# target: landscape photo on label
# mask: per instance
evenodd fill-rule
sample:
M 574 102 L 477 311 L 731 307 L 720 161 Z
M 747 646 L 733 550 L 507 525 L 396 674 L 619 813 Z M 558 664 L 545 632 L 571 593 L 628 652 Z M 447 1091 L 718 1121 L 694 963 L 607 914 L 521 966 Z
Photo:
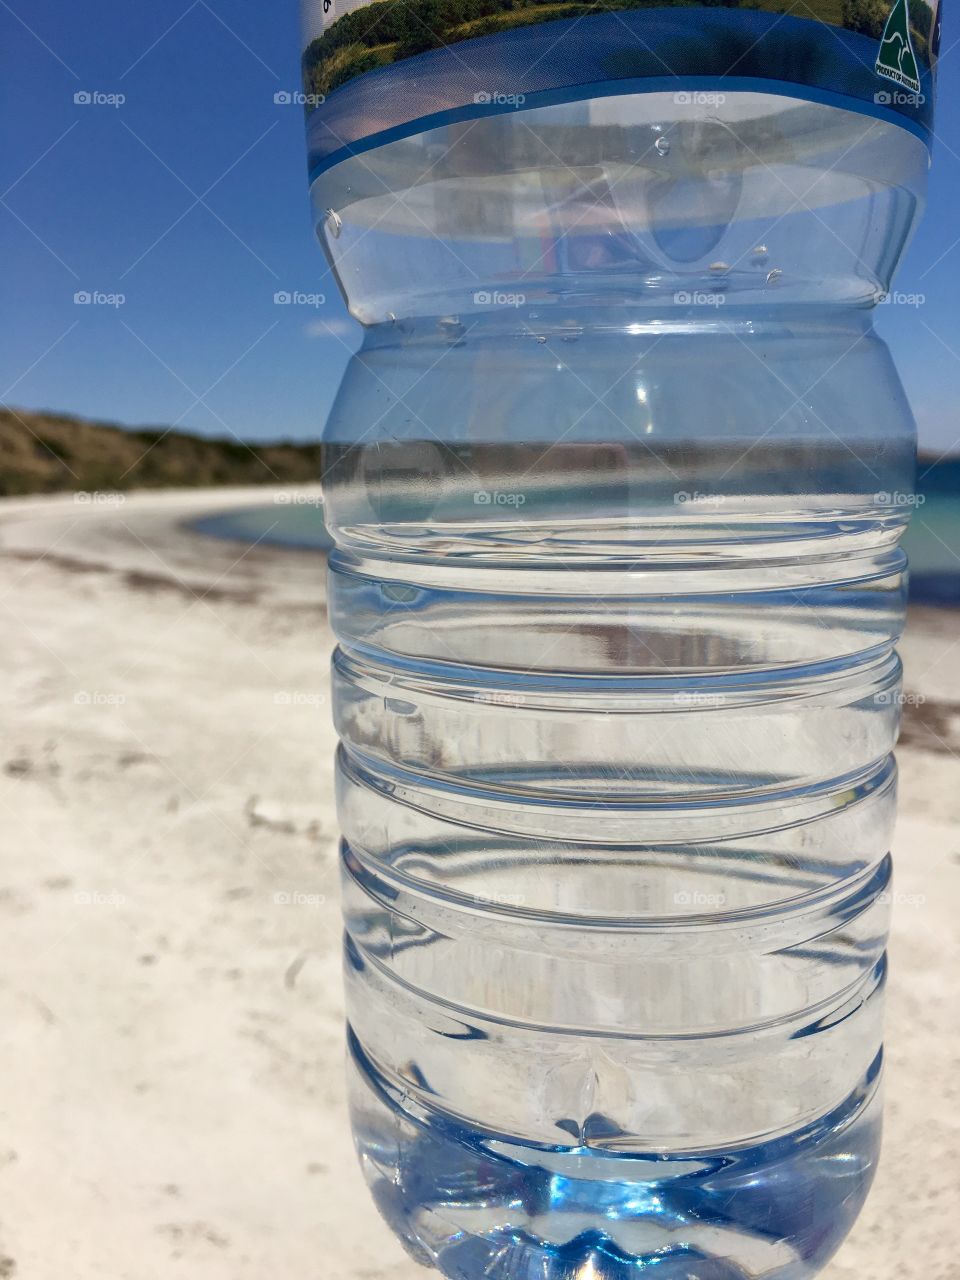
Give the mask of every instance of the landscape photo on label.
M 321 105 L 323 98 L 361 74 L 457 42 L 557 20 L 588 18 L 599 13 L 693 7 L 685 0 L 518 0 L 347 0 L 304 0 L 303 85 L 310 111 Z M 792 0 L 721 0 L 705 7 L 761 11 L 821 22 L 867 36 L 881 44 L 875 73 L 915 92 L 919 91 L 919 68 L 932 65 L 938 6 L 922 0 Z M 577 39 L 586 38 L 581 27 Z

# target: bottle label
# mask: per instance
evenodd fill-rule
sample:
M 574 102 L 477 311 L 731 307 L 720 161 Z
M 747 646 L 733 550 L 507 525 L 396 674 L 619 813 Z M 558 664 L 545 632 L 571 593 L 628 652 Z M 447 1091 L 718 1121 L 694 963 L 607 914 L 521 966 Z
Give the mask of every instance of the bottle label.
M 939 0 L 715 0 L 699 5 L 684 0 L 646 5 L 640 0 L 302 0 L 304 27 L 303 74 L 312 175 L 372 147 L 454 121 L 624 93 L 667 91 L 679 101 L 708 102 L 703 96 L 737 92 L 771 92 L 830 104 L 895 121 L 928 141 L 932 124 L 934 76 L 940 33 Z

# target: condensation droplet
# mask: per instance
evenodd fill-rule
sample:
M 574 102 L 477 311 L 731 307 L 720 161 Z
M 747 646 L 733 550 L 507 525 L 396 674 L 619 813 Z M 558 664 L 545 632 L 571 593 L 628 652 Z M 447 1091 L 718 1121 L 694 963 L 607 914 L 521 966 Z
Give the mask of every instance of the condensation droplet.
M 670 142 L 666 137 L 661 136 L 656 139 L 654 145 L 655 149 L 660 156 L 666 156 L 670 150 Z
M 339 214 L 334 210 L 330 209 L 326 211 L 326 230 L 328 235 L 335 239 L 339 238 L 342 228 L 342 220 Z
M 721 261 L 710 263 L 709 271 L 714 274 L 722 274 L 727 272 L 730 268 L 729 264 Z
M 767 273 L 766 278 L 766 283 L 771 285 L 779 282 L 783 274 L 782 269 L 774 268 Z
M 752 251 L 753 256 L 759 258 L 766 258 L 768 254 L 768 250 L 766 245 L 761 244 L 755 247 Z
M 439 318 L 438 324 L 441 331 L 446 339 L 455 343 L 459 342 L 463 337 L 466 331 L 464 326 L 457 315 L 447 315 Z

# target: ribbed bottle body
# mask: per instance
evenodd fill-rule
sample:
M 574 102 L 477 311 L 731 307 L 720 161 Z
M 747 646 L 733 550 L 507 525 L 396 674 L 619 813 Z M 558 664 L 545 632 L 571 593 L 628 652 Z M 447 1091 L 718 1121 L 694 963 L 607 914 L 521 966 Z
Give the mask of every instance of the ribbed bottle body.
M 666 1280 L 800 1280 L 815 1273 L 844 1237 L 869 1187 L 879 1144 L 878 1091 L 900 676 L 895 647 L 905 615 L 905 563 L 899 544 L 913 483 L 914 425 L 886 349 L 873 332 L 860 285 L 889 276 L 913 215 L 909 185 L 877 183 L 861 153 L 822 219 L 865 231 L 838 285 L 798 271 L 794 280 L 735 283 L 729 240 L 757 241 L 742 209 L 744 177 L 701 163 L 692 185 L 707 201 L 695 217 L 675 192 L 644 193 L 653 238 L 674 267 L 640 279 L 632 263 L 610 287 L 595 225 L 585 239 L 564 213 L 558 267 L 541 296 L 503 301 L 507 232 L 464 230 L 463 262 L 480 303 L 441 314 L 430 306 L 453 295 L 443 260 L 413 288 L 410 261 L 383 264 L 395 287 L 384 317 L 360 267 L 360 303 L 375 319 L 349 369 L 324 435 L 324 511 L 337 546 L 330 559 L 346 961 L 356 1141 L 381 1211 L 416 1256 L 463 1280 L 630 1276 L 647 1267 Z M 678 287 L 712 275 L 729 280 L 722 302 L 698 302 Z M 874 222 L 842 207 L 871 189 Z M 456 209 L 457 197 L 424 180 L 438 209 Z M 780 210 L 751 211 L 772 242 Z

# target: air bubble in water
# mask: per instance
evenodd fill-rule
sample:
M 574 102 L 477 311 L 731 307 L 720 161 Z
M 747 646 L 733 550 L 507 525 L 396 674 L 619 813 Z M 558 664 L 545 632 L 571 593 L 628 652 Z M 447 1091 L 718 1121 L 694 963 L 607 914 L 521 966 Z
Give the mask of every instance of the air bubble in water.
M 766 279 L 766 283 L 772 285 L 778 283 L 783 274 L 782 270 L 778 268 L 774 268 L 767 273 Z
M 335 239 L 339 238 L 342 228 L 342 220 L 339 214 L 334 210 L 330 209 L 326 211 L 326 221 L 325 225 L 327 233 L 331 238 Z
M 666 137 L 661 136 L 656 139 L 654 145 L 655 149 L 660 156 L 666 156 L 670 150 L 670 142 Z

